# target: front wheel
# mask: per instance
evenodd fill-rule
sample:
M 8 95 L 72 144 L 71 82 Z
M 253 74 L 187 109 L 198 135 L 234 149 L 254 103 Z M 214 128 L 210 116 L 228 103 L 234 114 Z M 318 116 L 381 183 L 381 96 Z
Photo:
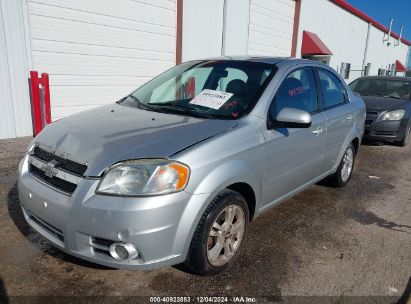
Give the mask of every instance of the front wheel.
M 404 135 L 402 140 L 397 142 L 398 145 L 402 147 L 405 147 L 407 145 L 411 131 L 411 122 L 405 131 Z
M 237 257 L 245 235 L 249 220 L 249 212 L 247 203 L 243 196 L 236 192 L 231 190 L 223 190 L 210 204 L 205 211 L 199 222 L 192 239 L 187 259 L 185 264 L 195 272 L 201 275 L 215 275 L 225 270 L 233 260 Z
M 346 149 L 344 153 L 343 157 L 340 163 L 336 172 L 328 178 L 328 181 L 331 186 L 338 187 L 342 187 L 346 185 L 349 181 L 352 175 L 356 153 L 354 146 L 351 142 Z

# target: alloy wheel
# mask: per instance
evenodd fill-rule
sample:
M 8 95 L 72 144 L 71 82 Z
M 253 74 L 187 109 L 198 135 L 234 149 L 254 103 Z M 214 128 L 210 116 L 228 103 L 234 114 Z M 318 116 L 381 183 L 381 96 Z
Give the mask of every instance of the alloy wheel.
M 214 266 L 223 266 L 231 260 L 239 248 L 244 236 L 245 228 L 245 214 L 240 206 L 232 204 L 224 208 L 219 214 L 215 220 L 209 232 L 207 244 L 207 257 L 210 264 Z
M 354 159 L 354 153 L 352 147 L 349 147 L 346 151 L 343 158 L 343 165 L 341 171 L 341 178 L 343 182 L 346 182 L 349 178 L 352 172 L 353 165 Z

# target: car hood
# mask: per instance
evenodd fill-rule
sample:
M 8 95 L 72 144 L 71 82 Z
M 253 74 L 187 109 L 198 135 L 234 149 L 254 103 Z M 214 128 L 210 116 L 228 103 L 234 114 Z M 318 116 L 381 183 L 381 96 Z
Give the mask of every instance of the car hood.
M 403 99 L 397 99 L 384 97 L 366 96 L 361 96 L 364 101 L 366 105 L 367 110 L 371 109 L 380 111 L 387 110 L 393 108 L 398 108 L 407 103 L 411 101 Z
M 112 104 L 83 112 L 55 122 L 48 126 L 36 137 L 35 142 L 46 146 L 51 149 L 65 154 L 68 158 L 82 163 L 87 162 L 88 166 L 85 176 L 98 176 L 110 165 L 125 160 L 143 158 L 166 158 L 199 142 L 221 133 L 236 126 L 237 122 L 233 120 L 223 120 L 203 119 L 171 114 L 154 112 L 123 106 L 116 104 Z

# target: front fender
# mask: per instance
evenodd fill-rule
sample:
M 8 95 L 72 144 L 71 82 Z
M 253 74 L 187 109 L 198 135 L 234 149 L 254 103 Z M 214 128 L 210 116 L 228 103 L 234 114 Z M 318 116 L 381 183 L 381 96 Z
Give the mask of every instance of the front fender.
M 261 186 L 261 181 L 255 169 L 244 161 L 240 160 L 233 160 L 220 165 L 207 174 L 191 194 L 191 198 L 184 210 L 177 228 L 174 249 L 174 253 L 186 256 L 195 230 L 206 208 L 211 202 L 222 190 L 235 183 L 246 183 L 253 188 L 256 198 L 257 205 L 256 211 L 260 200 Z
M 254 190 L 257 198 L 257 194 L 261 188 L 261 183 L 259 175 L 257 173 L 255 168 L 250 164 L 243 160 L 231 160 L 223 163 L 209 172 L 192 192 L 192 194 L 213 193 L 218 193 L 225 188 L 230 185 L 234 183 L 243 182 L 249 184 Z

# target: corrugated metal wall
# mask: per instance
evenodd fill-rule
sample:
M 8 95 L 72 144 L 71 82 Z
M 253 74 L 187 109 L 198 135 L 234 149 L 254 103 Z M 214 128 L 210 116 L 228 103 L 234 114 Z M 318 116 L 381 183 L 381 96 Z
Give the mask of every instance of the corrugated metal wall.
M 29 99 L 28 74 L 29 59 L 27 55 L 28 47 L 26 44 L 25 20 L 24 16 L 25 10 L 24 1 L 0 0 L 0 138 L 9 138 L 32 135 L 31 109 Z
M 249 27 L 250 5 L 250 0 L 225 0 L 224 29 L 224 35 L 222 55 L 247 55 L 248 51 L 248 39 Z
M 290 56 L 291 52 L 294 20 L 295 5 L 295 1 L 289 0 L 251 0 L 250 11 L 249 39 L 248 46 L 248 54 L 253 55 L 280 56 Z
M 302 34 L 303 30 L 311 31 L 317 34 L 320 38 L 333 53 L 330 59 L 329 65 L 333 68 L 338 71 L 342 63 L 351 63 L 351 68 L 350 77 L 345 81 L 350 82 L 361 76 L 362 63 L 364 56 L 364 51 L 366 43 L 368 27 L 368 22 L 343 9 L 331 1 L 324 1 L 306 0 L 301 3 L 300 27 L 297 48 L 297 57 L 301 56 Z M 377 75 L 379 67 L 385 69 L 389 65 L 395 63 L 395 60 L 400 60 L 405 64 L 408 52 L 408 46 L 402 43 L 396 47 L 392 37 L 390 47 L 383 43 L 384 33 L 372 25 L 370 32 L 370 36 L 366 63 L 371 63 L 370 75 Z M 318 12 L 327 12 L 322 14 L 318 18 Z
M 65 0 L 29 0 L 29 14 L 33 67 L 40 72 L 46 72 L 50 74 L 52 118 L 54 120 L 100 105 L 115 102 L 154 76 L 175 65 L 176 49 L 176 0 L 170 0 Z
M 222 52 L 224 0 L 188 0 L 183 0 L 183 28 L 182 59 L 184 61 L 213 57 L 217 56 L 221 56 Z
M 1 60 L 0 83 L 0 138 L 28 135 L 32 133 L 30 104 L 28 90 L 28 73 L 30 69 L 50 73 L 52 119 L 55 120 L 100 105 L 116 101 L 159 73 L 175 65 L 176 55 L 176 35 L 177 7 L 176 0 L 36 0 L 1 0 L 0 44 Z M 294 0 L 185 0 L 183 12 L 183 60 L 196 59 L 224 54 L 231 55 L 257 55 L 290 56 L 294 9 Z
M 195 59 L 225 55 L 280 56 L 290 56 L 291 52 L 295 9 L 295 0 L 290 0 L 185 0 L 183 12 L 184 16 L 183 23 L 183 61 Z

